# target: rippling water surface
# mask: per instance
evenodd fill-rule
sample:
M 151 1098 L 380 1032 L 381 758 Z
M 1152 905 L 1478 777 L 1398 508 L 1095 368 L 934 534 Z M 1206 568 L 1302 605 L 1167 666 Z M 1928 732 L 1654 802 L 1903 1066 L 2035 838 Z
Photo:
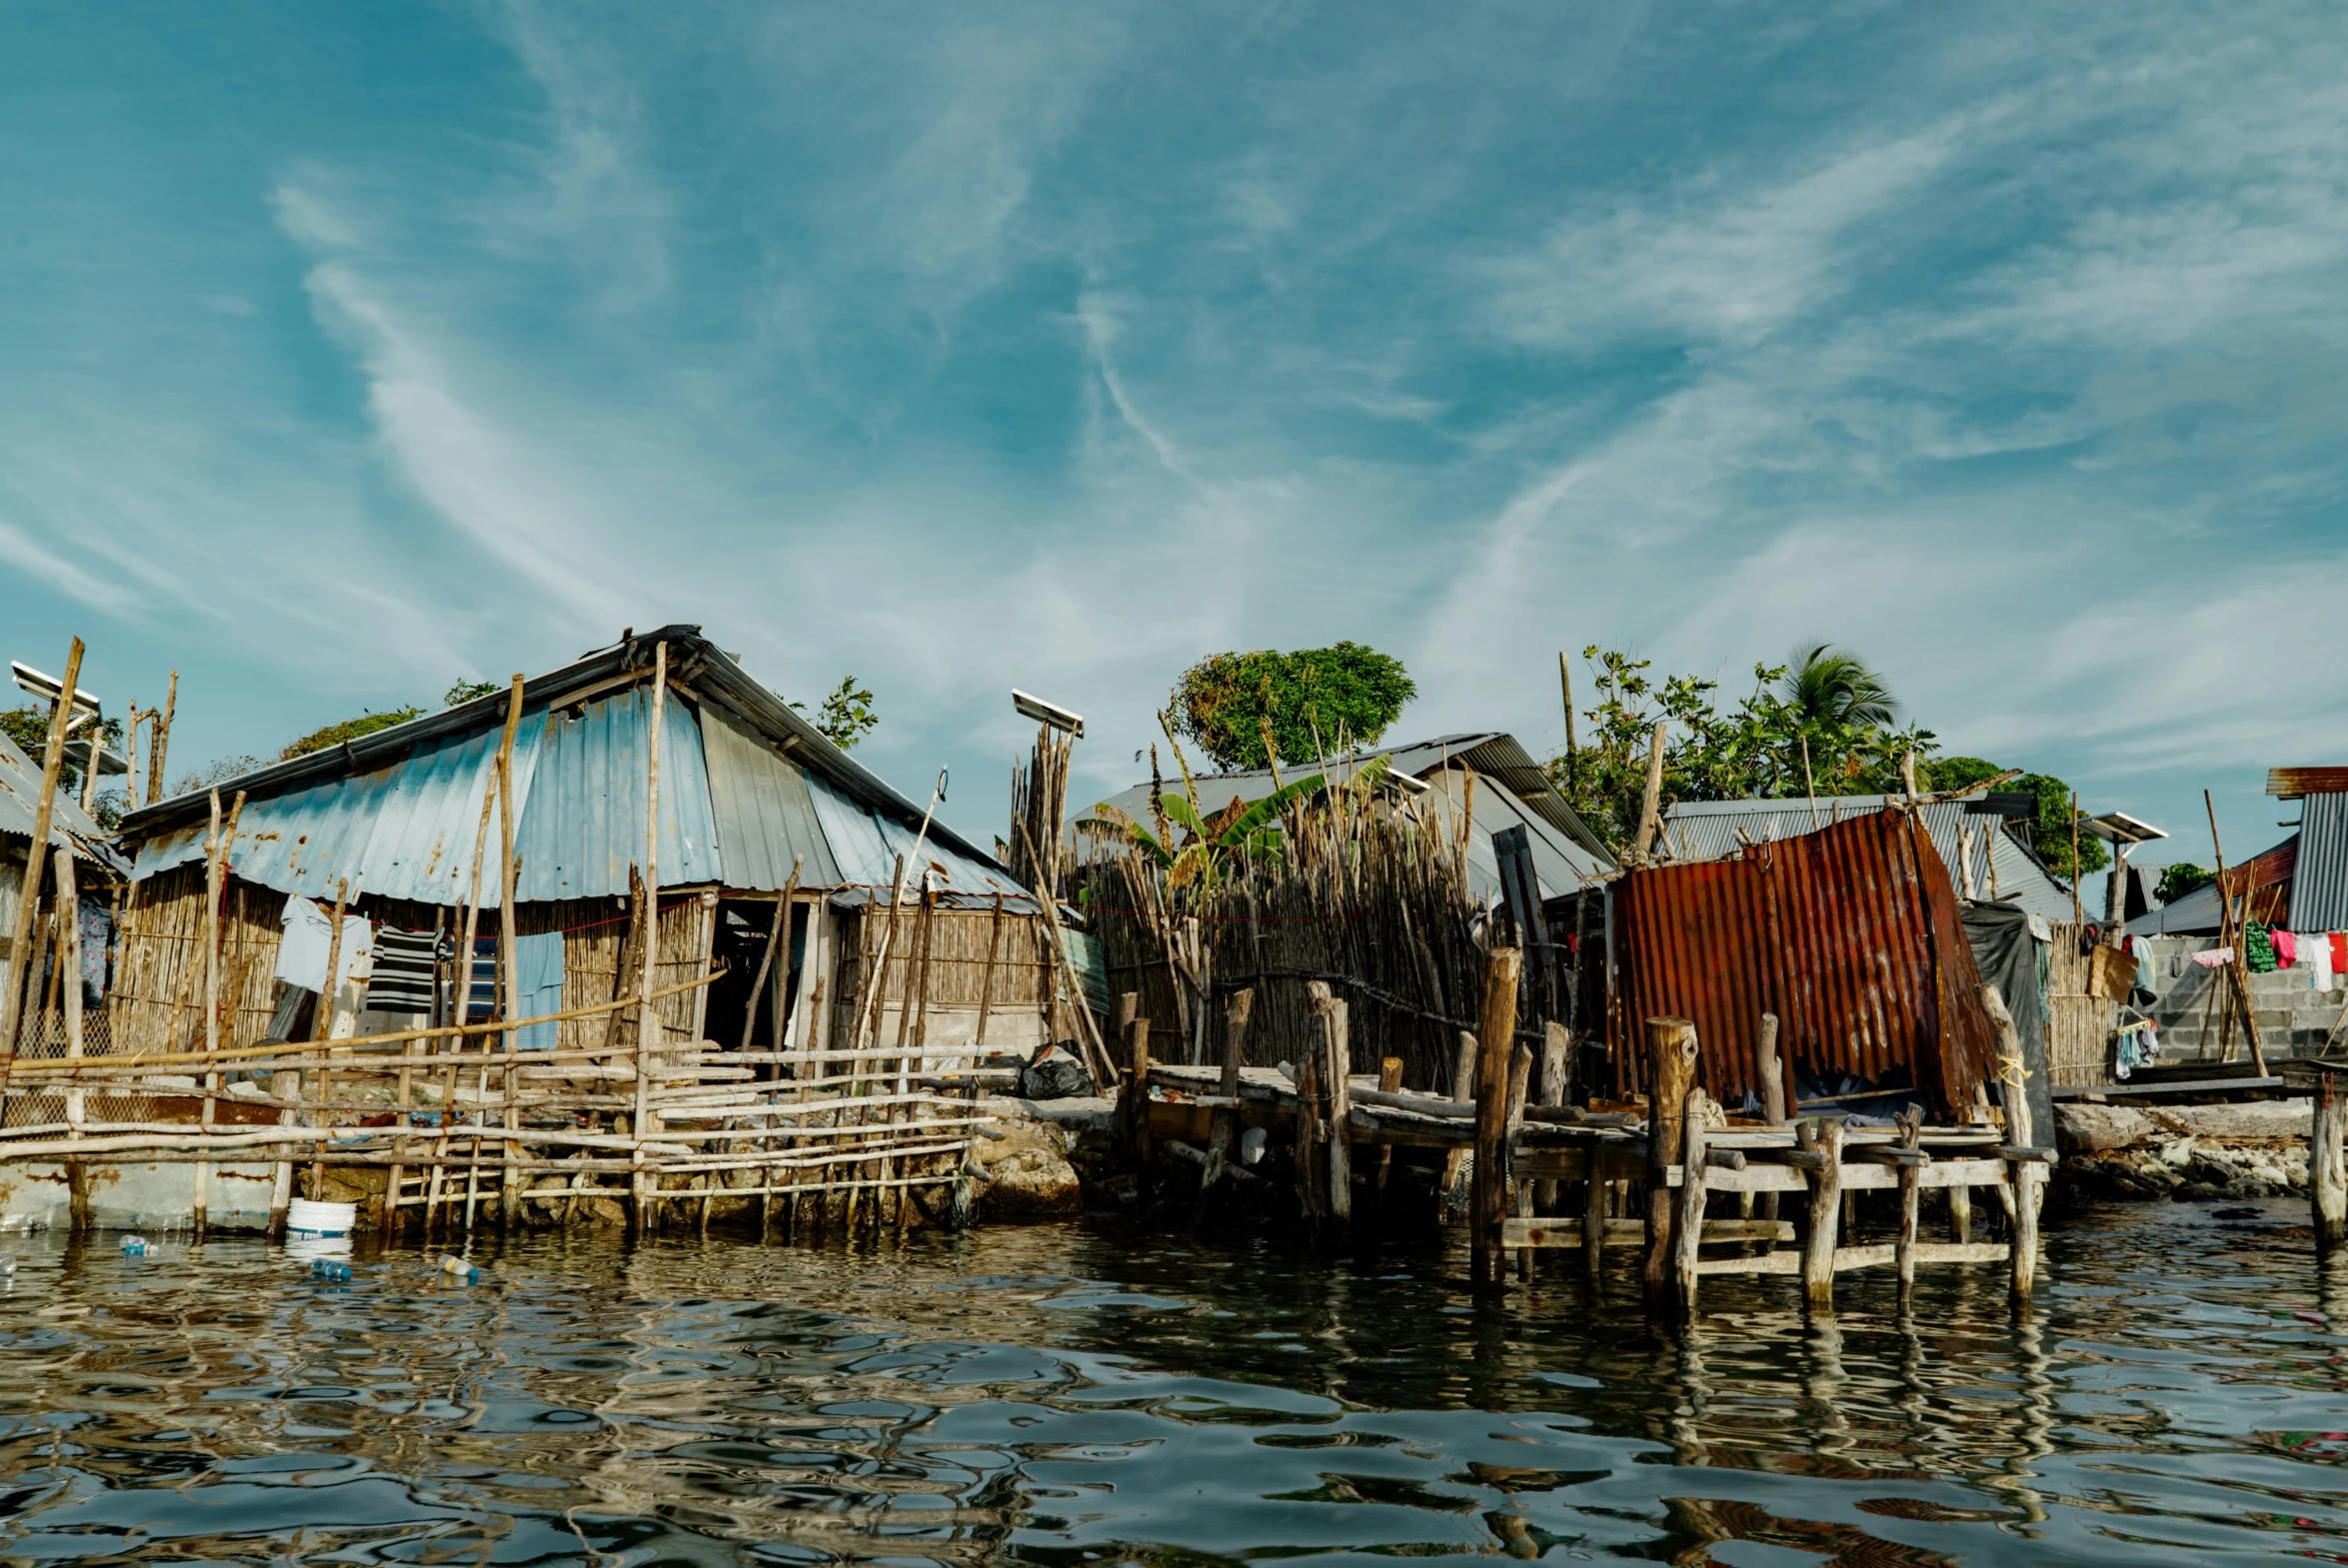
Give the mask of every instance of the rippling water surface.
M 15 1243 L 23 1264 L 0 1304 L 0 1559 L 680 1564 L 1023 1560 L 1049 1565 L 1375 1553 L 1737 1565 L 2348 1560 L 2348 1259 L 2319 1265 L 2295 1207 L 2105 1209 L 2055 1229 L 2039 1306 L 2017 1324 L 1995 1269 L 1930 1269 L 1904 1319 L 1881 1275 L 1845 1276 L 1833 1326 L 1804 1326 L 1787 1281 L 1750 1279 L 1710 1289 L 1703 1323 L 1675 1344 L 1647 1335 L 1623 1275 L 1594 1303 L 1569 1271 L 1487 1303 L 1458 1283 L 1461 1259 L 1435 1252 L 1300 1260 L 1280 1245 L 1216 1245 L 1101 1222 L 917 1238 L 873 1252 L 666 1240 L 630 1252 L 575 1236 L 480 1246 L 490 1284 L 445 1284 L 423 1252 L 359 1253 L 349 1286 L 314 1284 L 305 1260 L 258 1241 L 220 1240 L 126 1260 L 115 1241 Z

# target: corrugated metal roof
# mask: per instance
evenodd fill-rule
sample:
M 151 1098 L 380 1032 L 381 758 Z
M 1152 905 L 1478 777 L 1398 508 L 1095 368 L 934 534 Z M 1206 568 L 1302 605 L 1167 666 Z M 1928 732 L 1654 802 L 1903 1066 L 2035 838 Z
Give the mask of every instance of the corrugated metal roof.
M 1570 893 L 1609 870 L 1508 790 L 1480 777 L 1468 812 L 1467 856 L 1470 888 L 1479 900 L 1501 890 L 1493 834 L 1515 825 L 1525 826 L 1540 891 L 1544 898 Z M 1424 778 L 1430 788 L 1422 801 L 1448 831 L 1455 833 L 1466 794 L 1467 771 L 1457 767 L 1436 770 Z
M 658 643 L 670 645 L 670 691 L 664 727 L 660 879 L 664 886 L 710 882 L 773 891 L 788 875 L 793 855 L 808 854 L 804 885 L 887 882 L 897 847 L 911 847 L 923 810 L 844 753 L 691 627 L 668 627 L 599 651 L 525 686 L 526 717 L 517 742 L 518 894 L 530 900 L 625 893 L 629 863 L 642 860 L 648 680 Z M 451 903 L 462 900 L 481 795 L 509 698 L 501 693 L 226 782 L 222 793 L 250 792 L 232 862 L 239 874 L 269 885 L 331 896 L 335 879 L 350 876 L 353 890 Z M 207 803 L 190 793 L 130 813 L 122 839 L 138 847 L 135 877 L 201 857 Z M 929 855 L 947 866 L 955 890 L 1025 894 L 1005 868 L 941 820 L 930 824 Z M 721 756 L 722 806 L 714 799 L 702 718 L 710 718 Z M 836 808 L 822 811 L 808 786 L 821 783 Z M 787 760 L 768 741 L 790 745 Z
M 2348 793 L 2324 792 L 2304 794 L 2298 847 L 2292 879 L 2288 921 L 2293 929 L 2324 931 L 2348 929 Z
M 796 857 L 805 856 L 801 885 L 833 885 L 843 879 L 816 812 L 805 773 L 720 705 L 706 702 L 701 709 L 702 733 L 713 818 L 728 887 L 779 891 L 789 880 Z
M 2270 795 L 2288 798 L 2348 792 L 2348 767 L 2324 767 L 2277 768 L 2269 771 L 2265 791 Z
M 1498 733 L 1469 733 L 1328 760 L 1323 773 L 1344 780 L 1374 758 L 1384 757 L 1392 772 L 1431 783 L 1442 772 L 1467 767 L 1483 778 L 1474 814 L 1480 817 L 1496 784 L 1511 797 L 1508 819 L 1491 824 L 1497 828 L 1519 820 L 1535 827 L 1535 836 L 1563 861 L 1557 882 L 1545 868 L 1540 873 L 1545 892 L 1568 890 L 1584 877 L 1612 870 L 1612 858 L 1514 738 Z M 1194 781 L 1200 813 L 1210 815 L 1236 798 L 1255 799 L 1269 793 L 1273 786 L 1268 769 L 1198 776 Z M 1152 819 L 1149 784 L 1135 784 L 1104 801 L 1147 823 Z M 1303 765 L 1279 770 L 1283 783 L 1311 775 L 1315 769 Z M 1486 832 L 1481 832 L 1483 869 L 1497 875 Z M 1168 787 L 1180 788 L 1180 779 L 1168 780 Z
M 1958 918 L 1954 888 L 1928 834 L 1913 829 L 1900 811 L 1880 811 L 1745 850 L 1736 857 L 1634 870 L 1614 883 L 1620 975 L 1615 1058 L 1618 1080 L 1627 1089 L 1643 1082 L 1643 1018 L 1666 1015 L 1696 1022 L 1705 1087 L 1729 1102 L 1758 1087 L 1754 1059 L 1760 1012 L 1775 1011 L 1781 1022 L 1781 1047 L 1795 1066 L 1822 1077 L 1842 1072 L 1878 1082 L 1898 1067 L 1950 1106 L 1967 1101 L 1994 1053 L 1988 1021 L 1977 1000 L 1978 970 Z
M 897 856 L 909 855 L 906 874 L 909 889 L 919 886 L 920 864 L 927 862 L 939 879 L 933 884 L 945 893 L 989 897 L 998 892 L 1025 897 L 1027 892 L 1001 866 L 964 855 L 933 832 L 922 842 L 917 825 L 909 827 L 853 800 L 821 777 L 808 780 L 813 807 L 836 862 L 841 882 L 882 889 L 893 888 Z M 919 860 L 913 859 L 918 840 L 922 851 Z
M 557 710 L 545 728 L 543 751 L 526 806 L 520 813 L 518 897 L 530 901 L 627 894 L 630 864 L 643 862 L 651 693 L 637 686 L 612 696 Z M 723 881 L 722 856 L 715 837 L 701 729 L 690 706 L 672 691 L 663 704 L 658 874 L 662 886 Z
M 1966 799 L 1924 801 L 1917 807 L 1943 863 L 1953 869 L 1961 866 L 1960 836 L 1968 826 L 1974 835 L 1978 889 L 1986 900 L 1992 884 L 1989 865 L 1978 859 L 1984 843 L 1994 861 L 1996 899 L 2050 918 L 2071 919 L 2071 894 L 2003 823 L 1999 811 L 1981 808 L 1981 796 Z M 1662 835 L 1666 854 L 1681 860 L 1711 859 L 1734 854 L 1740 849 L 1739 829 L 1756 842 L 1787 839 L 1813 832 L 1810 801 L 1803 797 L 1677 802 L 1666 811 Z M 1818 826 L 1872 814 L 1899 803 L 1900 797 L 1873 794 L 1821 797 L 1816 803 Z
M 450 904 L 463 901 L 468 892 L 484 794 L 490 785 L 503 725 L 495 730 L 420 738 L 403 761 L 366 771 L 311 781 L 285 793 L 246 801 L 227 858 L 232 872 L 247 881 L 317 898 L 331 898 L 346 880 L 349 892 Z M 140 842 L 134 878 L 202 859 L 208 823 L 199 820 Z M 514 786 L 518 820 L 527 828 L 526 808 L 544 730 L 545 711 L 525 712 L 516 737 Z M 495 856 L 499 830 L 493 809 L 481 891 L 481 905 L 494 908 L 500 901 Z M 234 784 L 222 787 L 224 810 L 233 796 Z
M 35 825 L 42 770 L 5 735 L 0 735 L 0 832 L 30 840 Z M 79 808 L 78 799 L 61 785 L 54 793 L 49 834 L 51 847 L 69 845 L 81 858 L 119 875 L 127 874 L 128 862 L 114 849 L 103 829 Z

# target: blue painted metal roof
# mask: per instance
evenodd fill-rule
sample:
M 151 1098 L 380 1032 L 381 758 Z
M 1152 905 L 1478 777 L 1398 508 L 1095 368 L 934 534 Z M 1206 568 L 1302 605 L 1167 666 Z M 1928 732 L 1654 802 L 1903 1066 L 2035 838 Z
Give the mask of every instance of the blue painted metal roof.
M 628 893 L 630 863 L 642 861 L 646 804 L 650 694 L 640 687 L 575 708 L 561 709 L 549 723 L 528 804 L 520 817 L 518 896 L 527 901 Z M 689 706 L 672 692 L 663 703 L 658 877 L 663 886 L 724 881 L 713 822 L 701 730 Z
M 402 761 L 373 770 L 318 780 L 278 796 L 247 800 L 228 854 L 230 870 L 244 880 L 320 898 L 332 898 L 343 881 L 351 892 L 452 904 L 466 899 L 484 798 L 492 778 L 501 728 L 419 740 Z M 208 825 L 199 821 L 141 842 L 133 875 L 137 878 L 202 858 Z M 516 735 L 513 792 L 523 827 L 546 717 L 544 709 L 525 712 Z M 496 862 L 499 828 L 493 808 L 484 858 L 480 904 L 494 908 L 500 900 Z
M 813 803 L 807 774 L 718 704 L 704 703 L 701 728 L 713 817 L 728 887 L 779 891 L 790 879 L 795 860 L 803 858 L 801 885 L 837 885 L 843 878 Z
M 920 843 L 921 857 L 914 859 L 919 832 L 850 798 L 820 777 L 809 777 L 812 800 L 843 882 L 883 889 L 893 887 L 897 855 L 908 855 L 907 886 L 918 887 L 921 864 L 928 864 L 938 876 L 934 885 L 944 892 L 984 897 L 999 892 L 1025 898 L 1027 893 L 1008 873 L 991 864 L 962 854 L 934 834 Z
M 532 901 L 626 893 L 630 864 L 643 861 L 650 668 L 657 644 L 670 645 L 671 686 L 663 725 L 659 882 L 776 890 L 796 858 L 804 855 L 803 886 L 887 887 L 897 854 L 912 850 L 921 808 L 851 759 L 691 627 L 668 627 L 600 652 L 526 685 L 514 778 L 518 897 Z M 250 791 L 229 863 L 242 879 L 328 898 L 337 888 L 455 905 L 465 900 L 482 806 L 505 714 L 505 697 L 497 694 L 389 729 L 334 750 L 273 765 L 224 784 L 221 792 Z M 204 796 L 192 792 L 131 813 L 121 839 L 137 848 L 134 879 L 203 858 Z M 1027 895 L 981 848 L 934 822 L 924 852 L 950 896 Z M 496 905 L 494 819 L 481 901 Z

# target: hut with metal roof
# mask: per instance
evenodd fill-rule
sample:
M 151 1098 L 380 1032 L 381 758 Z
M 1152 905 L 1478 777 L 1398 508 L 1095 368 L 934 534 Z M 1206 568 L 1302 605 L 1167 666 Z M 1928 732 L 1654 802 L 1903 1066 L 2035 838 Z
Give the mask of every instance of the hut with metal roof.
M 1018 1049 L 1071 1032 L 1065 995 L 1056 1003 L 1035 900 L 993 856 L 861 765 L 691 625 L 632 636 L 524 684 L 511 765 L 516 945 L 561 931 L 561 1007 L 605 1004 L 635 983 L 635 877 L 657 866 L 657 959 L 663 988 L 722 964 L 725 977 L 662 1003 L 667 1041 L 787 1050 L 844 1044 L 879 987 L 868 1033 L 887 1040 L 919 979 L 929 1041 Z M 476 865 L 511 694 L 501 692 L 218 784 L 218 798 L 233 814 L 222 938 L 224 1048 L 265 1037 L 288 1022 L 275 962 L 291 899 L 345 903 L 381 928 L 449 933 L 470 897 L 485 911 L 500 908 L 497 835 L 489 835 L 488 869 Z M 212 793 L 180 794 L 131 813 L 120 833 L 131 862 L 115 1035 L 124 1049 L 190 1049 L 202 1033 L 199 955 L 191 938 L 203 900 Z M 934 906 L 918 967 L 910 940 L 898 940 L 884 973 L 872 972 L 902 863 L 907 903 Z M 659 645 L 667 644 L 657 844 L 646 843 L 650 687 Z M 405 1018 L 361 1016 L 357 997 L 336 1032 L 407 1026 Z M 562 1044 L 607 1024 L 597 1017 L 562 1023 Z M 784 937 L 768 942 L 787 888 L 794 916 Z M 444 959 L 435 1011 L 454 1012 Z M 483 917 L 483 946 L 502 922 Z

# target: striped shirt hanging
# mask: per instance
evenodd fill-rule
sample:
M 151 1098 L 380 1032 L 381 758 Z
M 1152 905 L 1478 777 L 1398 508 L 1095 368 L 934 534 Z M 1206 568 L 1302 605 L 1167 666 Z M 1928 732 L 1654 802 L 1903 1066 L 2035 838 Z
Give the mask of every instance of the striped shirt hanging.
M 412 931 L 385 926 L 377 930 L 374 969 L 367 988 L 366 1007 L 387 1012 L 426 1013 L 434 1009 L 434 965 L 436 933 L 430 930 Z

